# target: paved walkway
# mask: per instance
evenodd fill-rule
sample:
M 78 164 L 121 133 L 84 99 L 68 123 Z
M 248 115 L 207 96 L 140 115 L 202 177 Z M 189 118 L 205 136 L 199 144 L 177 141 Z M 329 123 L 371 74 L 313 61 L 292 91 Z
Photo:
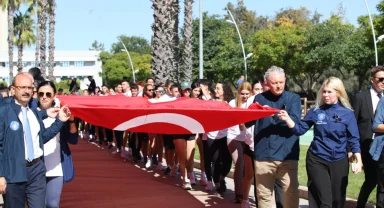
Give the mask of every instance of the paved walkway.
M 177 186 L 177 181 L 164 179 L 161 177 L 155 177 L 151 174 L 145 172 L 139 168 L 137 168 L 131 163 L 125 162 L 116 156 L 110 154 L 110 151 L 100 149 L 82 140 L 77 145 L 71 146 L 76 174 L 75 178 L 72 182 L 65 184 L 61 200 L 60 208 L 86 208 L 90 207 L 95 208 L 107 207 L 111 208 L 118 207 L 136 207 L 134 208 L 161 206 L 173 208 L 183 207 L 188 208 L 204 207 L 204 205 L 194 197 L 184 190 Z
M 159 205 L 169 207 L 216 207 L 225 208 L 240 207 L 240 205 L 232 203 L 234 195 L 233 179 L 226 178 L 228 190 L 224 197 L 219 197 L 215 195 L 206 193 L 203 186 L 198 185 L 194 186 L 192 191 L 185 191 L 180 186 L 181 179 L 164 176 L 161 172 L 144 169 L 142 164 L 137 165 L 129 161 L 125 161 L 117 155 L 113 155 L 106 149 L 101 149 L 85 141 L 81 140 L 77 146 L 71 146 L 75 166 L 76 176 L 73 181 L 65 185 L 61 200 L 61 208 L 72 207 L 70 208 L 83 207 L 151 207 Z M 308 202 L 304 200 L 300 200 L 300 207 L 307 207 Z M 200 171 L 196 169 L 197 177 Z

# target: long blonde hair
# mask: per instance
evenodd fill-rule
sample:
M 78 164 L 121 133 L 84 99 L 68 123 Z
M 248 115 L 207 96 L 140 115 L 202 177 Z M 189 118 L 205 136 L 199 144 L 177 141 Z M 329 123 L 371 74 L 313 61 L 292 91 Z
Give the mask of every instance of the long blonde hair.
M 334 89 L 338 94 L 338 100 L 342 106 L 343 106 L 351 110 L 353 110 L 350 103 L 349 104 L 349 99 L 347 94 L 343 83 L 339 78 L 335 77 L 330 77 L 324 81 L 322 86 L 318 92 L 317 94 L 316 105 L 316 109 L 320 108 L 323 104 L 324 106 L 324 101 L 322 95 L 324 88 L 327 87 Z
M 250 93 L 251 95 L 252 91 L 252 85 L 248 82 L 243 82 L 243 84 L 242 82 L 238 88 L 236 98 L 236 107 L 240 107 L 242 106 L 241 91 L 244 90 L 248 90 Z

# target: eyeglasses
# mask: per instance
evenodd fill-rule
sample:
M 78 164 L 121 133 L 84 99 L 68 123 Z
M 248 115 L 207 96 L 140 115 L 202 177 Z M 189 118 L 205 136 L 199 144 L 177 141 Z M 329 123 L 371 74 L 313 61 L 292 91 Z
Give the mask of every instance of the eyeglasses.
M 50 92 L 45 92 L 47 93 L 41 92 L 39 92 L 38 95 L 40 97 L 44 97 L 44 94 L 47 98 L 51 98 L 52 97 L 52 93 Z
M 374 78 L 378 79 L 379 82 L 384 82 L 384 77 L 376 77 Z
M 25 90 L 32 91 L 34 88 L 35 87 L 27 86 L 13 86 L 20 90 Z
M 157 90 L 155 91 L 156 93 L 165 94 L 165 91 L 163 90 Z

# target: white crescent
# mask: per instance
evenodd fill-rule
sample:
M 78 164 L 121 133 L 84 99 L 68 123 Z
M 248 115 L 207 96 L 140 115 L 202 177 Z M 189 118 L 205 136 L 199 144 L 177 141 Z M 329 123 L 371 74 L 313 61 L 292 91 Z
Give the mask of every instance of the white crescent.
M 158 113 L 154 114 L 151 114 L 143 116 L 136 117 L 122 123 L 118 125 L 113 129 L 115 130 L 124 131 L 128 129 L 133 128 L 147 124 L 156 123 L 167 123 L 182 127 L 186 129 L 192 133 L 203 133 L 205 132 L 204 128 L 201 124 L 201 123 L 194 119 L 188 116 L 183 115 L 174 113 Z

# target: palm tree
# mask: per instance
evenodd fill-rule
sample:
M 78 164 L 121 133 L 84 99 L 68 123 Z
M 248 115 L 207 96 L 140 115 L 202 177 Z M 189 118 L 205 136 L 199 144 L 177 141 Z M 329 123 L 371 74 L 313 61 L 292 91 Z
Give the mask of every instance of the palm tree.
M 14 11 L 18 9 L 20 5 L 20 4 L 24 2 L 24 0 L 0 0 L 0 4 L 2 9 L 4 10 L 7 9 L 8 15 L 8 45 L 9 65 L 9 80 L 12 81 L 13 79 L 13 52 L 14 40 L 13 25 L 14 27 L 13 21 Z
M 36 25 L 37 23 L 36 29 L 36 33 L 35 38 L 36 36 L 35 47 L 35 66 L 38 66 L 39 64 L 39 32 L 38 32 L 40 27 L 39 22 L 40 24 L 40 15 L 39 15 L 41 10 L 40 9 L 39 1 L 37 0 L 33 0 L 33 4 L 32 9 L 34 9 L 34 13 L 36 14 L 36 20 L 37 18 Z
M 154 23 L 152 26 L 153 33 L 152 44 L 152 73 L 156 83 L 164 83 L 168 80 L 178 81 L 178 74 L 177 74 L 179 62 L 179 49 L 178 28 L 179 0 L 152 0 L 152 7 L 154 11 Z
M 154 23 L 152 26 L 153 33 L 152 44 L 152 63 L 151 67 L 153 76 L 157 84 L 161 83 L 165 83 L 169 79 L 173 79 L 172 72 L 173 67 L 172 63 L 173 55 L 173 50 L 171 46 L 172 45 L 173 35 L 174 29 L 173 31 L 174 24 L 172 20 L 172 14 L 170 9 L 168 9 L 172 7 L 174 0 L 152 0 L 152 7 L 154 11 Z
M 54 42 L 55 24 L 55 9 L 56 5 L 55 0 L 48 0 L 48 5 L 49 5 L 48 9 L 49 19 L 49 52 L 48 71 L 48 78 L 51 80 L 55 79 L 54 78 L 53 74 L 54 70 L 54 54 L 55 46 Z
M 39 15 L 39 21 L 38 23 L 40 27 L 39 30 L 39 35 L 40 55 L 40 66 L 41 72 L 43 77 L 46 78 L 46 40 L 47 14 L 47 8 L 48 4 L 47 0 L 37 0 L 40 2 Z
M 173 58 L 172 60 L 173 70 L 171 74 L 173 76 L 172 79 L 177 82 L 179 82 L 179 75 L 180 77 L 179 68 L 179 38 L 178 34 L 179 26 L 178 28 L 179 22 L 179 15 L 180 11 L 179 4 L 179 0 L 173 0 L 173 5 L 170 7 L 171 11 L 171 15 L 172 21 L 174 25 L 173 26 L 172 41 L 169 43 L 172 43 L 171 48 L 172 46 Z
M 192 80 L 193 59 L 193 55 L 192 36 L 192 27 L 193 15 L 192 17 L 193 4 L 194 0 L 185 0 L 184 2 L 185 6 L 184 11 L 184 27 L 183 40 L 184 44 L 183 57 L 182 55 L 183 61 L 182 60 L 183 65 L 183 80 L 189 82 Z
M 23 50 L 24 46 L 26 45 L 30 46 L 35 43 L 34 26 L 34 22 L 32 18 L 31 19 L 31 14 L 27 12 L 23 14 L 19 11 L 14 17 L 14 22 L 13 20 L 14 26 L 14 42 L 15 44 L 18 48 L 18 63 L 17 61 L 18 72 L 21 72 L 23 68 L 22 62 Z

